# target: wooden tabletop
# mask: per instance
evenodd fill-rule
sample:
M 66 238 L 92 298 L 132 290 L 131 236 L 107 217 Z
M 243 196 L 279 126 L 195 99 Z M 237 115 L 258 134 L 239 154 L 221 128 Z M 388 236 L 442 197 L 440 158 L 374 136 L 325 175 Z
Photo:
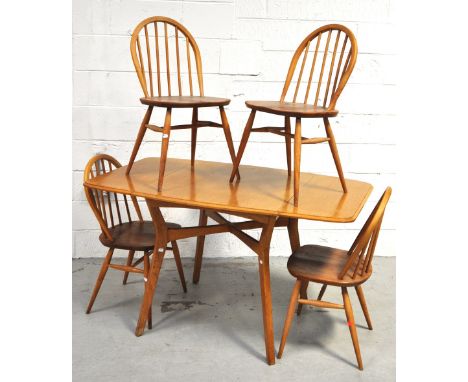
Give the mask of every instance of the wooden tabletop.
M 241 181 L 233 184 L 228 183 L 233 164 L 204 161 L 196 161 L 194 170 L 190 166 L 190 160 L 176 159 L 167 159 L 163 192 L 157 193 L 157 180 L 159 164 L 159 158 L 146 158 L 134 163 L 130 175 L 125 175 L 126 165 L 110 173 L 86 181 L 84 185 L 93 188 L 167 202 L 188 207 L 213 209 L 219 211 L 247 213 L 333 222 L 351 222 L 356 219 L 372 190 L 372 186 L 364 182 L 347 179 L 348 192 L 343 194 L 339 178 L 308 173 L 301 173 L 299 202 L 297 208 L 293 204 L 293 177 L 288 178 L 286 170 L 244 165 L 240 167 Z

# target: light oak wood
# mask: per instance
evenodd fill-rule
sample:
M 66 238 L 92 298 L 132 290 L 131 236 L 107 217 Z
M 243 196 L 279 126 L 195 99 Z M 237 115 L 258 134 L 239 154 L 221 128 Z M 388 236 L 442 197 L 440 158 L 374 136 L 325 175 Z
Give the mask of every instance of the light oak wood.
M 269 263 L 269 250 L 271 238 L 274 227 L 287 227 L 292 250 L 297 250 L 300 246 L 298 228 L 298 218 L 328 221 L 354 221 L 373 187 L 369 184 L 356 181 L 349 181 L 349 191 L 346 195 L 341 192 L 339 178 L 303 173 L 301 177 L 301 186 L 311 197 L 302 199 L 297 207 L 293 205 L 293 184 L 285 175 L 286 171 L 252 166 L 242 166 L 243 182 L 233 185 L 225 181 L 233 166 L 223 163 L 199 161 L 195 168 L 191 168 L 189 160 L 167 158 L 164 190 L 158 193 L 155 180 L 157 176 L 153 169 L 159 165 L 159 158 L 147 158 L 136 162 L 130 175 L 126 175 L 125 167 L 86 181 L 84 186 L 101 191 L 116 192 L 145 198 L 155 226 L 155 242 L 150 270 L 145 285 L 145 291 L 135 332 L 137 336 L 142 335 L 147 322 L 164 256 L 169 242 L 190 237 L 198 237 L 193 280 L 195 284 L 199 280 L 204 240 L 206 235 L 220 233 L 232 233 L 250 248 L 258 257 L 260 291 L 264 332 L 266 361 L 271 365 L 275 363 Z M 163 207 L 174 208 L 178 207 L 200 209 L 200 219 L 197 227 L 172 227 L 165 220 L 159 208 Z M 233 223 L 219 213 L 227 213 L 251 220 Z M 258 240 L 244 231 L 259 228 L 263 231 Z M 208 218 L 218 224 L 208 224 Z
M 289 177 L 291 174 L 291 141 L 292 137 L 291 132 L 290 118 L 286 116 L 285 119 L 285 133 L 284 138 L 285 136 L 286 152 L 288 175 Z
M 87 308 L 86 313 L 88 314 L 90 313 L 100 289 L 106 274 L 109 267 L 110 261 L 111 261 L 114 249 L 113 248 L 109 248 L 108 252 L 104 260 L 102 265 L 91 296 Z
M 385 191 L 348 251 L 316 245 L 308 245 L 302 246 L 295 250 L 288 260 L 288 270 L 296 279 L 296 287 L 294 288 L 284 326 L 279 356 L 283 353 L 284 347 L 290 326 L 293 307 L 297 302 L 300 306 L 306 304 L 322 308 L 344 309 L 345 311 L 359 369 L 363 370 L 363 365 L 353 311 L 347 289 L 349 287 L 355 287 L 369 330 L 373 329 L 362 287 L 363 283 L 369 279 L 372 273 L 372 260 L 376 246 L 378 236 L 384 215 L 392 191 L 389 186 Z M 321 300 L 328 285 L 338 286 L 342 288 L 343 305 Z M 323 284 L 317 300 L 311 300 L 299 294 L 298 288 L 303 289 L 306 282 L 315 282 Z
M 358 368 L 363 371 L 363 366 L 356 327 L 355 324 L 354 316 L 349 296 L 346 287 L 342 287 L 342 291 L 344 306 L 345 311 L 348 325 L 352 339 L 353 345 L 355 351 L 356 357 L 358 364 Z
M 347 192 L 347 188 L 342 168 L 338 151 L 333 133 L 328 118 L 324 118 L 324 122 L 329 145 L 335 164 L 340 180 L 344 192 Z
M 300 240 L 298 226 L 298 219 L 290 218 L 289 217 L 287 227 L 291 250 L 293 252 L 297 250 L 300 246 Z
M 164 176 L 166 161 L 167 157 L 168 147 L 171 130 L 171 113 L 172 109 L 167 107 L 163 130 L 161 148 L 161 153 L 159 167 L 158 188 L 158 192 L 161 192 Z
M 248 100 L 245 105 L 253 111 L 246 124 L 235 162 L 233 166 L 232 174 L 236 173 L 242 158 L 250 132 L 272 133 L 285 136 L 286 156 L 288 175 L 291 175 L 290 164 L 290 139 L 294 137 L 294 156 L 295 160 L 294 177 L 297 183 L 300 172 L 301 144 L 316 144 L 328 141 L 344 193 L 348 192 L 334 136 L 328 119 L 337 116 L 336 104 L 354 68 L 357 56 L 357 42 L 352 32 L 347 28 L 338 24 L 331 24 L 319 28 L 307 36 L 298 47 L 291 61 L 281 96 L 279 101 Z M 259 128 L 252 128 L 256 111 L 296 118 L 296 134 L 291 135 L 290 126 L 287 121 L 284 126 Z M 304 138 L 301 134 L 301 118 L 323 118 L 327 137 Z M 303 74 L 309 72 L 303 103 L 298 98 L 303 80 Z M 308 103 L 312 84 L 315 88 L 313 103 Z M 296 184 L 294 191 L 296 206 L 299 198 L 299 189 Z M 316 69 L 319 70 L 318 78 L 314 73 Z M 313 54 L 309 55 L 309 49 L 313 49 Z M 230 183 L 235 179 L 231 174 Z M 296 86 L 292 86 L 294 77 Z M 323 48 L 322 37 L 325 43 Z
M 167 243 L 170 241 L 167 237 L 167 227 L 160 211 L 155 211 L 151 208 L 149 208 L 155 227 L 156 240 L 153 252 L 152 261 L 149 266 L 149 270 L 145 279 L 145 291 L 140 309 L 140 313 L 135 332 L 136 337 L 142 335 L 146 324 L 150 316 L 152 303 L 164 257 L 167 247 Z M 154 216 L 157 212 L 161 216 Z
M 230 177 L 230 182 L 234 182 L 233 181 L 235 177 L 239 172 L 240 159 L 241 159 L 251 132 L 256 112 L 255 110 L 252 110 L 250 114 L 246 125 L 243 134 L 238 150 L 238 152 L 232 170 Z
M 183 266 L 181 261 L 179 249 L 176 241 L 172 240 L 171 242 L 172 246 L 172 250 L 173 252 L 177 270 L 182 284 L 183 290 L 185 292 L 187 292 L 187 290 L 185 278 L 183 270 Z
M 301 283 L 299 280 L 297 280 L 291 294 L 290 301 L 287 312 L 283 328 L 282 337 L 277 356 L 279 360 L 283 353 L 285 344 L 289 333 L 289 331 L 294 313 L 294 309 L 297 303 L 300 291 Z
M 342 309 L 344 309 L 344 305 L 318 300 L 312 300 L 300 298 L 298 301 L 299 304 L 311 305 L 311 306 L 323 308 Z
M 141 103 L 145 105 L 152 106 L 178 108 L 193 108 L 214 107 L 225 106 L 229 104 L 231 100 L 224 98 L 213 97 L 197 96 L 159 96 L 157 97 L 144 97 L 140 98 Z
M 271 238 L 277 217 L 270 217 L 268 222 L 263 226 L 260 238 L 258 251 L 255 251 L 258 256 L 260 287 L 262 303 L 262 307 L 264 331 L 264 336 L 267 361 L 269 365 L 275 364 L 274 342 L 274 330 L 272 308 L 269 263 L 269 254 Z
M 198 127 L 197 128 L 198 120 L 198 108 L 194 107 L 192 111 L 192 116 L 191 137 L 191 167 L 193 168 L 195 163 L 196 143 Z
M 369 312 L 367 306 L 363 290 L 361 285 L 356 285 L 355 288 L 364 315 L 366 320 L 367 325 L 369 330 L 373 330 L 373 328 Z
M 138 273 L 144 274 L 144 271 L 139 269 L 134 269 L 133 267 L 124 265 L 116 264 L 109 264 L 109 268 L 120 270 L 125 272 L 129 272 Z
M 294 139 L 294 205 L 297 206 L 298 204 L 299 189 L 300 183 L 301 149 L 301 118 L 296 118 L 295 132 Z
M 224 107 L 220 105 L 219 109 L 224 133 L 231 159 L 232 163 L 234 163 L 236 158 L 235 154 L 235 150 L 233 145 L 231 133 L 229 124 Z M 236 174 L 240 180 L 240 176 L 238 170 Z
M 145 253 L 144 256 L 144 280 L 146 284 L 150 268 L 150 264 L 149 257 L 147 253 Z M 152 308 L 151 305 L 148 314 L 148 329 L 152 329 Z
M 197 237 L 195 257 L 193 275 L 193 284 L 197 284 L 199 281 L 201 269 L 203 252 L 205 239 L 204 235 Z M 207 225 L 207 214 L 205 210 L 201 209 L 200 211 L 199 222 L 198 226 L 203 227 Z
M 102 232 L 99 239 L 103 245 L 110 249 L 103 263 L 87 308 L 86 313 L 90 313 L 96 298 L 109 268 L 124 271 L 123 285 L 127 283 L 129 273 L 145 274 L 145 270 L 136 266 L 145 260 L 145 265 L 155 245 L 155 231 L 153 222 L 143 220 L 140 208 L 135 195 L 123 195 L 118 193 L 100 190 L 85 186 L 84 191 L 91 208 L 101 228 Z M 118 170 L 122 171 L 121 164 L 114 158 L 105 154 L 95 156 L 88 161 L 84 171 L 84 182 L 88 181 L 103 175 L 111 175 Z M 126 265 L 110 263 L 115 249 L 129 250 Z M 176 242 L 173 240 L 172 247 L 184 291 L 186 291 L 185 281 L 181 261 Z M 144 256 L 134 262 L 135 251 L 142 251 Z M 181 226 L 173 223 L 166 223 L 172 228 L 177 228 Z M 134 211 L 132 215 L 131 206 Z
M 219 211 L 249 213 L 257 215 L 276 216 L 334 222 L 351 222 L 355 220 L 372 190 L 372 186 L 368 183 L 347 179 L 348 193 L 342 193 L 339 178 L 309 173 L 301 173 L 300 186 L 307 197 L 300 200 L 298 206 L 293 206 L 293 183 L 287 176 L 286 170 L 252 166 L 241 166 L 243 182 L 232 185 L 225 181 L 231 172 L 232 166 L 226 163 L 199 161 L 195 169 L 191 169 L 189 160 L 168 158 L 166 163 L 165 188 L 161 193 L 157 191 L 157 176 L 153 169 L 159 167 L 159 158 L 146 158 L 135 163 L 133 172 L 127 177 L 125 166 L 105 175 L 85 181 L 85 185 L 99 190 L 104 190 L 167 202 L 176 202 L 187 207 L 199 209 L 213 209 Z
M 147 110 L 140 126 L 134 146 L 132 150 L 131 156 L 129 161 L 129 165 L 127 166 L 126 173 L 129 174 L 136 157 L 146 132 L 152 113 L 154 107 L 153 106 L 149 106 Z M 162 133 L 162 128 L 161 131 Z
M 166 17 L 154 16 L 141 21 L 133 31 L 130 44 L 131 57 L 144 95 L 140 100 L 142 104 L 147 105 L 148 109 L 139 130 L 127 169 L 127 175 L 131 170 L 147 128 L 162 135 L 158 186 L 158 191 L 161 192 L 163 186 L 166 161 L 171 130 L 190 128 L 192 132 L 191 156 L 193 168 L 195 160 L 197 129 L 206 126 L 223 128 L 231 158 L 234 163 L 235 155 L 229 124 L 223 107 L 230 103 L 230 99 L 215 97 L 209 97 L 204 95 L 201 55 L 196 41 L 187 29 L 175 20 Z M 191 124 L 171 126 L 171 110 L 180 108 L 193 108 Z M 206 121 L 198 122 L 198 108 L 219 107 L 221 111 L 221 123 Z M 153 107 L 167 108 L 164 128 L 150 123 L 150 119 Z M 171 81 L 171 68 L 177 75 L 177 81 Z M 194 95 L 194 78 L 198 84 L 198 95 Z M 153 76 L 157 76 L 157 95 L 155 89 Z M 156 57 L 156 71 L 152 61 Z M 187 67 L 188 78 L 183 77 Z M 162 73 L 166 72 L 165 85 Z M 193 56 L 195 65 L 191 65 Z M 176 62 L 171 62 L 174 58 L 174 51 Z

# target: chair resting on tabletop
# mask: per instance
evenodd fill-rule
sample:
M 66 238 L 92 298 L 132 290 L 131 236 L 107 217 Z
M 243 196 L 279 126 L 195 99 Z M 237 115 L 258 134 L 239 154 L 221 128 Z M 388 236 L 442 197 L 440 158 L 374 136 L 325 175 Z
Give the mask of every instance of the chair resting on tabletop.
M 229 152 L 233 163 L 235 158 L 235 153 L 228 121 L 224 107 L 230 103 L 230 99 L 204 96 L 204 90 L 201 55 L 196 41 L 187 29 L 175 20 L 160 16 L 154 16 L 141 21 L 132 33 L 130 49 L 132 58 L 138 78 L 144 94 L 140 101 L 148 107 L 140 127 L 133 149 L 127 169 L 129 175 L 147 128 L 162 135 L 162 139 L 157 190 L 161 193 L 163 184 L 170 135 L 172 130 L 191 129 L 191 166 L 194 167 L 197 133 L 197 129 L 201 127 L 214 127 L 223 129 Z M 172 109 L 185 108 L 192 109 L 192 118 L 191 123 L 171 126 L 171 119 Z M 198 108 L 219 107 L 221 123 L 216 122 L 199 120 Z M 151 115 L 154 107 L 166 108 L 166 112 L 163 126 L 158 126 L 150 123 Z M 178 74 L 171 78 L 171 69 Z M 194 94 L 198 87 L 198 95 Z
M 342 186 L 344 192 L 348 192 L 333 132 L 328 118 L 337 116 L 336 104 L 354 68 L 357 56 L 357 43 L 352 31 L 341 25 L 333 24 L 323 26 L 314 31 L 305 38 L 297 49 L 291 61 L 281 96 L 279 101 L 246 101 L 246 105 L 251 111 L 243 133 L 229 182 L 233 181 L 238 169 L 251 132 L 266 132 L 285 136 L 287 169 L 289 177 L 291 174 L 291 140 L 294 139 L 294 206 L 298 204 L 301 158 L 301 145 L 328 142 Z M 302 136 L 301 118 L 322 118 L 324 122 L 326 137 L 306 138 Z M 257 111 L 284 116 L 284 126 L 252 128 Z M 295 118 L 295 132 L 291 132 L 291 117 Z M 296 86 L 290 86 L 295 77 Z M 300 68 L 296 66 L 302 56 Z M 313 104 L 308 103 L 309 97 L 313 99 Z

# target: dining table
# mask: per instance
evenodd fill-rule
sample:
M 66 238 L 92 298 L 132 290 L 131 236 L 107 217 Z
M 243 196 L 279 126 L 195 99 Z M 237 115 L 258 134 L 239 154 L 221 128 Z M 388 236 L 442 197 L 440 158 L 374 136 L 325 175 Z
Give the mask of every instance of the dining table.
M 168 242 L 197 236 L 193 277 L 194 284 L 199 282 L 205 236 L 210 234 L 231 233 L 249 247 L 257 255 L 262 309 L 266 360 L 269 365 L 275 364 L 274 332 L 270 283 L 269 255 L 271 238 L 275 227 L 287 227 L 292 252 L 300 247 L 298 219 L 343 223 L 355 221 L 372 191 L 372 185 L 362 181 L 346 179 L 347 192 L 343 192 L 339 177 L 302 172 L 300 180 L 301 195 L 296 206 L 294 202 L 294 182 L 286 170 L 264 167 L 244 165 L 239 166 L 240 179 L 233 183 L 229 182 L 233 164 L 198 160 L 191 166 L 191 160 L 167 158 L 164 186 L 158 193 L 159 158 L 151 157 L 134 162 L 131 173 L 126 175 L 126 165 L 83 182 L 84 187 L 123 194 L 145 199 L 155 227 L 155 243 L 150 270 L 145 280 L 145 288 L 135 332 L 137 337 L 143 334 L 153 300 L 160 271 Z M 161 208 L 179 208 L 196 209 L 200 211 L 198 225 L 174 228 L 166 223 Z M 261 229 L 258 239 L 245 231 L 255 229 Z

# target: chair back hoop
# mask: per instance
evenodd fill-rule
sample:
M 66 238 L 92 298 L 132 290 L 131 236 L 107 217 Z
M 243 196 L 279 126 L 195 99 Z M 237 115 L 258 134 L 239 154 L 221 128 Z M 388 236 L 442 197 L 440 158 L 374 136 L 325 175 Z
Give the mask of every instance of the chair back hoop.
M 130 48 L 133 63 L 145 97 L 164 96 L 194 94 L 193 76 L 197 77 L 199 96 L 204 96 L 201 55 L 197 43 L 189 31 L 182 25 L 171 18 L 160 16 L 154 16 L 141 21 L 134 30 L 131 37 Z
M 345 26 L 338 24 L 329 24 L 316 29 L 304 39 L 295 52 L 290 64 L 280 101 L 285 102 L 289 92 L 292 98 L 291 102 L 313 103 L 314 106 L 321 106 L 331 110 L 335 109 L 336 103 L 348 80 L 354 68 L 357 56 L 357 42 L 353 33 Z M 296 70 L 297 65 L 302 55 L 300 70 Z M 289 91 L 292 82 L 297 85 Z
M 112 242 L 112 236 L 108 228 L 127 222 L 133 222 L 127 195 L 120 195 L 116 193 L 90 188 L 85 186 L 85 193 L 87 200 L 91 207 L 98 221 L 103 234 Z M 86 165 L 83 176 L 84 181 L 90 180 L 97 176 L 106 174 L 122 166 L 116 159 L 109 155 L 105 154 L 98 154 L 91 158 Z M 139 221 L 144 221 L 136 197 L 130 196 L 132 202 Z
M 348 252 L 349 258 L 339 276 L 342 280 L 345 276 L 349 276 L 355 279 L 357 275 L 364 276 L 371 271 L 371 265 L 386 206 L 393 190 L 388 186 L 376 205 Z

